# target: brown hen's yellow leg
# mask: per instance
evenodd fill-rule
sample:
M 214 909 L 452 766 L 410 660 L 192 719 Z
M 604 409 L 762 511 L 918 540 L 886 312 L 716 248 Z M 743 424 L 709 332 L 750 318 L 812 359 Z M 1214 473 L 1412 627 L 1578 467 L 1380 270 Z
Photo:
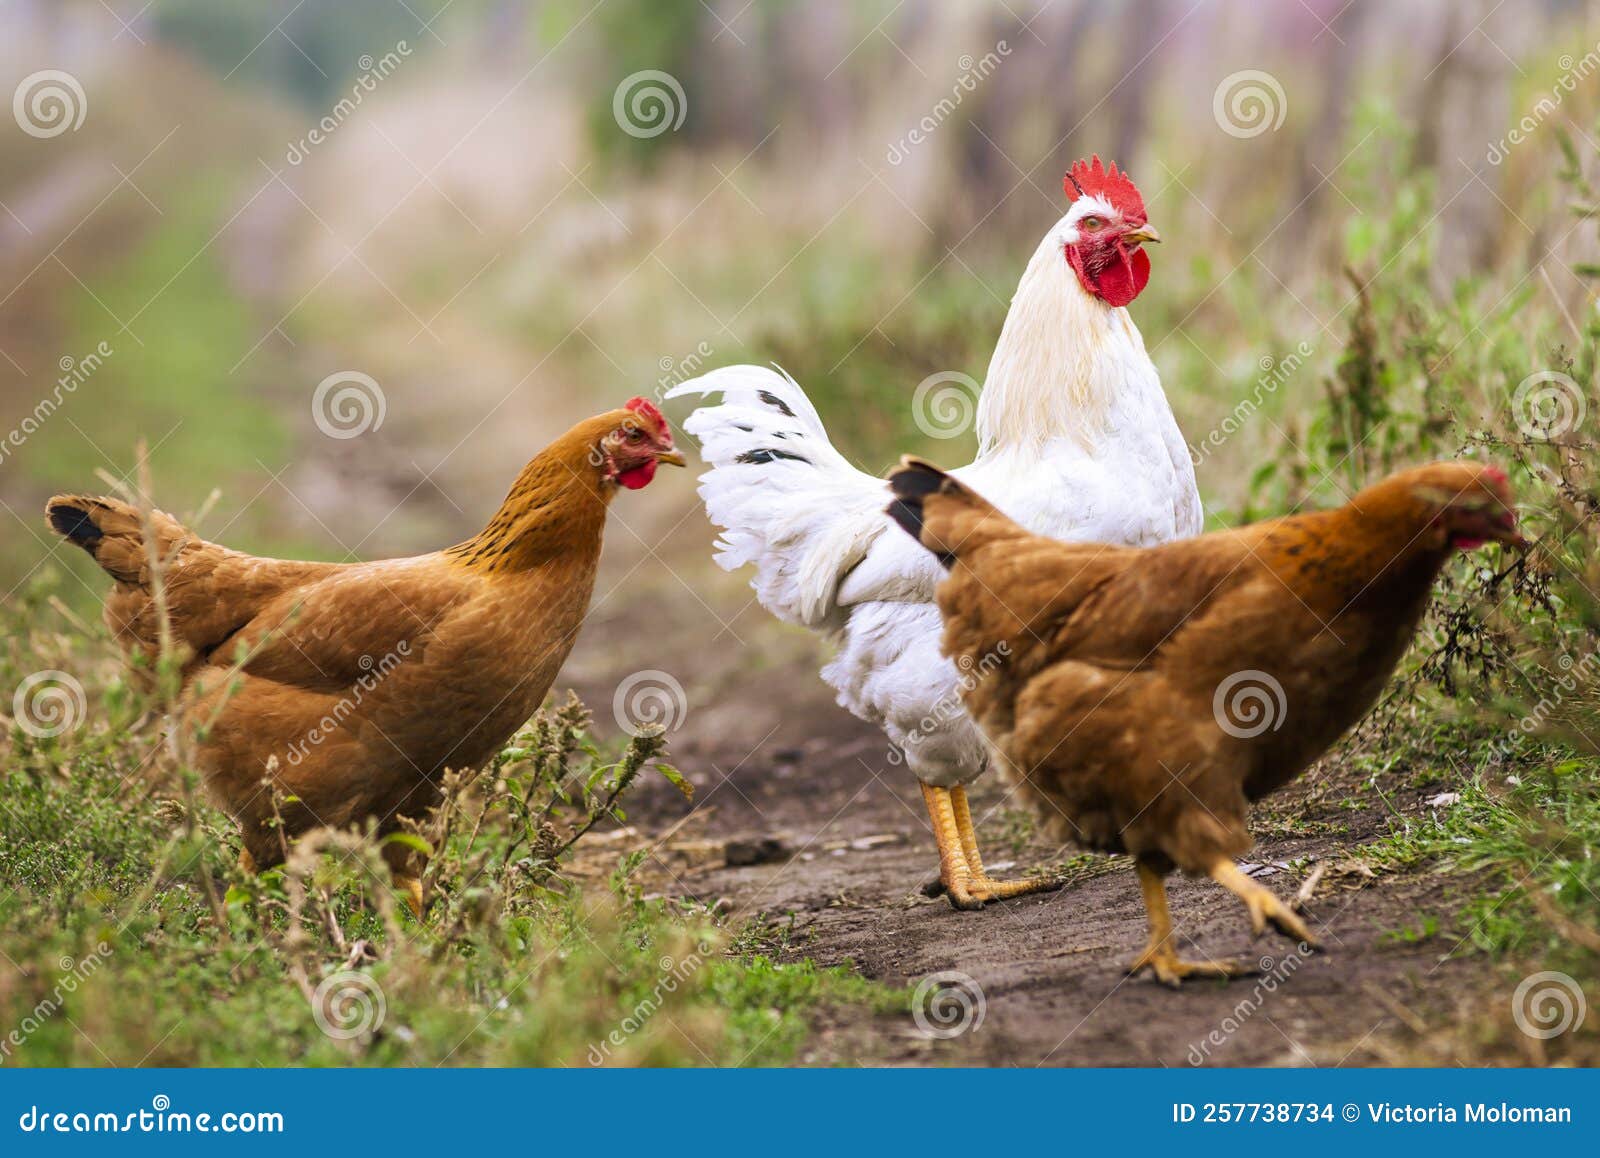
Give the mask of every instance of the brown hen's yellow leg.
M 1316 950 L 1321 944 L 1298 915 L 1294 913 L 1270 891 L 1250 878 L 1230 858 L 1218 859 L 1208 873 L 1213 880 L 1235 894 L 1249 910 L 1253 932 L 1259 937 L 1268 922 L 1282 935 Z
M 975 896 L 984 901 L 1005 899 L 1022 895 L 1059 889 L 1064 882 L 1060 878 L 1042 877 L 997 881 L 990 877 L 984 869 L 977 842 L 965 788 L 958 786 L 949 791 L 961 847 L 971 875 L 971 890 Z
M 258 872 L 256 864 L 248 850 L 241 848 L 238 860 L 238 866 L 241 871 L 248 875 L 257 875 Z
M 983 908 L 983 901 L 972 894 L 971 887 L 972 874 L 966 858 L 951 796 L 951 790 L 923 784 L 922 790 L 929 812 L 940 856 L 940 882 L 952 905 L 957 909 L 970 910 Z
M 1172 930 L 1163 875 L 1141 861 L 1136 865 L 1149 923 L 1149 940 L 1145 949 L 1127 968 L 1131 976 L 1149 967 L 1159 982 L 1177 988 L 1184 978 L 1193 976 L 1226 978 L 1252 972 L 1248 966 L 1235 963 L 1206 960 L 1195 962 L 1181 960 L 1172 945 Z
M 423 921 L 423 897 L 421 880 L 419 876 L 405 875 L 395 873 L 392 878 L 396 887 L 404 893 L 408 905 L 419 922 Z

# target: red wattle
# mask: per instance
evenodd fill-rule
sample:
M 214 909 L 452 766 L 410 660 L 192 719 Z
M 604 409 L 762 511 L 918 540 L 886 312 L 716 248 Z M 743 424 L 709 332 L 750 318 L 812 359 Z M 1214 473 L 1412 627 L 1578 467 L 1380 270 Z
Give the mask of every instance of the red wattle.
M 649 460 L 638 466 L 622 472 L 617 476 L 619 484 L 628 489 L 641 489 L 651 482 L 659 464 L 654 460 Z
M 1126 306 L 1137 297 L 1147 285 L 1150 275 L 1150 259 L 1141 247 L 1109 267 L 1098 277 L 1095 290 L 1101 298 L 1114 307 Z

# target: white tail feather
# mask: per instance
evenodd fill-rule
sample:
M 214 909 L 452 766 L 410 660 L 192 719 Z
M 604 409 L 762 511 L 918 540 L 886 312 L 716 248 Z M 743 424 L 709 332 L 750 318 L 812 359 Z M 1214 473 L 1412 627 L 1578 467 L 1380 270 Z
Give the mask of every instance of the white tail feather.
M 750 562 L 758 569 L 753 585 L 763 606 L 787 622 L 828 630 L 842 628 L 846 616 L 836 601 L 840 583 L 887 527 L 887 483 L 853 467 L 831 444 L 816 409 L 793 378 L 769 368 L 747 365 L 722 368 L 672 388 L 665 398 L 721 393 L 722 404 L 696 409 L 683 426 L 700 443 L 702 456 L 712 468 L 701 477 L 699 491 L 712 521 L 722 529 L 716 562 L 729 571 Z

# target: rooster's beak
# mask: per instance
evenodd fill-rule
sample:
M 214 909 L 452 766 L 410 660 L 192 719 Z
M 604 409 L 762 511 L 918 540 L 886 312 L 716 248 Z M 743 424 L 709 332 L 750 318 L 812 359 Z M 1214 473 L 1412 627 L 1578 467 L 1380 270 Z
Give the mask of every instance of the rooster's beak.
M 687 465 L 687 461 L 683 454 L 675 450 L 656 451 L 656 460 L 660 463 L 683 467 Z
M 1160 243 L 1162 239 L 1157 230 L 1147 223 L 1123 234 L 1123 240 L 1132 243 Z

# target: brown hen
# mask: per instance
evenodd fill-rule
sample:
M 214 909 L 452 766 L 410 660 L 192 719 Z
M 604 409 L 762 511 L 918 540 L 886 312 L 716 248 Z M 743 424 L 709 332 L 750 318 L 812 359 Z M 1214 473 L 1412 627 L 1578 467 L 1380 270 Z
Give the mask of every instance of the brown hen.
M 1149 917 L 1149 944 L 1131 966 L 1172 985 L 1189 975 L 1227 976 L 1243 970 L 1231 962 L 1181 961 L 1173 946 L 1163 877 L 1174 869 L 1214 879 L 1245 902 L 1258 935 L 1266 923 L 1311 947 L 1317 942 L 1299 917 L 1234 863 L 1254 843 L 1247 827 L 1248 805 L 1302 772 L 1371 707 L 1416 631 L 1435 578 L 1451 552 L 1493 541 L 1521 545 L 1505 473 L 1493 467 L 1463 462 L 1435 464 L 1403 472 L 1360 492 L 1345 506 L 1142 549 L 1064 542 L 1029 534 L 963 484 L 927 463 L 908 458 L 892 476 L 892 516 L 950 569 L 937 591 L 947 653 L 972 674 L 964 700 L 1020 788 L 1040 809 L 1058 838 L 1134 856 Z
M 255 557 L 204 541 L 162 511 L 147 512 L 110 497 L 56 496 L 46 506 L 51 528 L 89 553 L 116 582 L 104 618 L 127 655 L 146 673 L 167 646 L 180 660 L 189 720 L 201 722 L 195 756 L 214 796 L 241 826 L 244 866 L 265 868 L 284 859 L 265 776 L 283 796 L 284 836 L 376 820 L 380 834 L 396 830 L 401 816 L 421 816 L 437 802 L 443 770 L 476 768 L 490 758 L 539 706 L 575 641 L 591 596 L 609 502 L 620 487 L 642 488 L 662 462 L 683 465 L 664 419 L 651 403 L 637 398 L 624 407 L 580 422 L 528 463 L 483 531 L 455 547 L 416 557 L 350 564 L 288 561 Z M 384 853 L 414 910 L 421 916 L 421 887 L 402 845 L 390 843 Z

